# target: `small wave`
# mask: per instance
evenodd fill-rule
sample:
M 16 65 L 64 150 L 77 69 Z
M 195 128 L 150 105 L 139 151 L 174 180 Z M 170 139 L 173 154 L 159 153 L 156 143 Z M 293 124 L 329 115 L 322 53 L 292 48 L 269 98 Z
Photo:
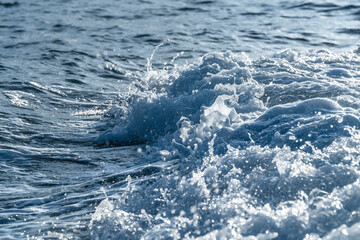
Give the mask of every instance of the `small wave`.
M 20 5 L 19 2 L 15 1 L 16 2 L 3 2 L 5 3 L 1 2 L 0 1 L 0 6 L 2 7 L 9 8 L 14 7 L 18 7 Z

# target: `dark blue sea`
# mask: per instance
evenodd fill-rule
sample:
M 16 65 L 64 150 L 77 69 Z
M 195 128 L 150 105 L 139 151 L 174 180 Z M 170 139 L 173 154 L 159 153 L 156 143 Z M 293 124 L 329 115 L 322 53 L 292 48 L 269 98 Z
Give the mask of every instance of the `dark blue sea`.
M 97 240 L 114 239 L 187 239 L 208 240 L 217 239 L 266 240 L 293 239 L 316 240 L 359 239 L 360 233 L 360 0 L 259 0 L 100 0 L 85 1 L 67 0 L 0 0 L 0 239 L 92 239 Z

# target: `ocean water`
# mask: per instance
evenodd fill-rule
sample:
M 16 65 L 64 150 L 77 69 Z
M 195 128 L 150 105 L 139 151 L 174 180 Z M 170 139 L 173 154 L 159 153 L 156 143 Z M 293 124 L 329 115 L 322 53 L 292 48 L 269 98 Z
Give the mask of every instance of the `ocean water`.
M 0 0 L 0 239 L 263 239 L 358 239 L 360 230 L 360 2 L 335 0 L 295 1 L 201 0 L 168 1 L 138 0 L 50 1 Z

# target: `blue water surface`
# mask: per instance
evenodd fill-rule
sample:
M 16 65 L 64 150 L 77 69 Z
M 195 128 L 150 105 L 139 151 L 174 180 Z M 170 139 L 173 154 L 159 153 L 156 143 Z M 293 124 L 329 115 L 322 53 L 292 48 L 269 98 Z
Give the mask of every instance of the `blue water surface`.
M 0 0 L 0 239 L 307 239 L 356 239 L 360 234 L 360 34 L 360 2 L 335 0 L 299 1 L 198 0 L 168 1 L 137 0 L 51 1 Z

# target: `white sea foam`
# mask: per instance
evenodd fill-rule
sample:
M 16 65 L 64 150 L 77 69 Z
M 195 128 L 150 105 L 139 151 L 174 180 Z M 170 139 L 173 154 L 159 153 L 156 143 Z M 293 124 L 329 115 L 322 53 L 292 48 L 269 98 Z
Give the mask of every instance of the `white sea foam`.
M 222 53 L 210 53 L 191 64 L 176 67 L 172 70 L 155 71 L 150 68 L 139 88 L 126 98 L 127 103 L 109 113 L 114 118 L 113 127 L 98 137 L 97 145 L 124 145 L 147 143 L 148 147 L 144 157 L 150 161 L 166 161 L 177 160 L 177 164 L 171 168 L 164 169 L 162 176 L 146 184 L 137 185 L 122 192 L 118 200 L 104 200 L 98 207 L 91 220 L 92 238 L 97 239 L 235 239 L 336 239 L 342 236 L 352 240 L 357 234 L 360 221 L 359 141 L 359 73 L 360 59 L 355 53 L 337 54 L 325 50 L 317 52 L 294 52 L 287 50 L 270 57 L 251 61 L 246 54 Z

